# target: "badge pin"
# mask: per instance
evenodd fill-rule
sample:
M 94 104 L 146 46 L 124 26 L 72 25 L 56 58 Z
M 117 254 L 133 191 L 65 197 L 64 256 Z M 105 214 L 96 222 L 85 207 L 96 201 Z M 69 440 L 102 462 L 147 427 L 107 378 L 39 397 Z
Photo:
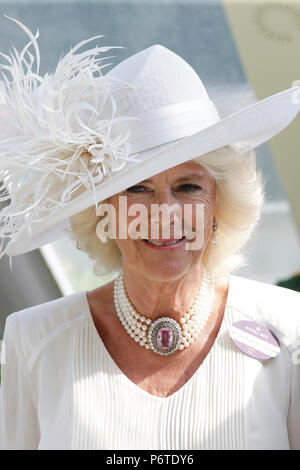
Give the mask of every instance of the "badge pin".
M 277 356 L 280 351 L 280 343 L 276 337 L 269 328 L 265 327 L 254 321 L 248 321 L 238 321 L 232 324 L 230 331 L 230 338 L 234 345 L 245 354 L 253 358 L 261 360 L 268 360 Z

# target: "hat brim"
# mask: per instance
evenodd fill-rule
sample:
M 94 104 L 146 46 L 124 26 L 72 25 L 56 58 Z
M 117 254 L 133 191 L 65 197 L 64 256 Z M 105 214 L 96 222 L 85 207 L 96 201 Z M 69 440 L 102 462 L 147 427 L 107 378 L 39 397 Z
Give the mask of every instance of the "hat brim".
M 296 116 L 300 108 L 299 98 L 300 94 L 300 86 L 296 86 L 270 96 L 227 116 L 216 123 L 188 137 L 177 140 L 143 152 L 138 154 L 138 162 L 129 162 L 119 171 L 111 175 L 107 180 L 100 183 L 96 190 L 97 203 L 102 201 L 145 179 L 160 173 L 170 168 L 227 145 L 246 140 L 251 147 L 255 148 L 267 141 L 285 129 Z M 87 191 L 62 208 L 57 210 L 56 214 L 46 223 L 31 226 L 31 234 L 29 231 L 23 232 L 9 242 L 6 248 L 6 255 L 13 256 L 23 254 L 55 241 L 66 235 L 64 230 L 69 227 L 69 218 L 95 204 L 93 193 Z

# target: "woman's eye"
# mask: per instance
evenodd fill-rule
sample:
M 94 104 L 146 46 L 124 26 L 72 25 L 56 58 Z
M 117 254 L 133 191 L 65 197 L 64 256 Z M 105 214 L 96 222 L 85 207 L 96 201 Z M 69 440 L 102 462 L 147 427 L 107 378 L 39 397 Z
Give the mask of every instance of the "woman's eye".
M 145 190 L 146 188 L 144 186 L 140 185 L 137 185 L 133 186 L 129 188 L 127 188 L 127 191 L 132 192 L 142 192 L 144 188 Z
M 179 191 L 183 190 L 185 192 L 189 192 L 203 189 L 199 185 L 193 184 L 185 184 L 180 186 L 179 187 L 178 189 Z M 136 185 L 126 189 L 128 190 L 126 191 L 137 193 L 148 191 L 150 190 L 150 189 L 142 185 Z
M 199 186 L 195 184 L 183 184 L 185 185 L 181 185 L 180 188 L 181 189 L 185 192 L 189 192 L 195 190 L 199 190 L 203 189 Z

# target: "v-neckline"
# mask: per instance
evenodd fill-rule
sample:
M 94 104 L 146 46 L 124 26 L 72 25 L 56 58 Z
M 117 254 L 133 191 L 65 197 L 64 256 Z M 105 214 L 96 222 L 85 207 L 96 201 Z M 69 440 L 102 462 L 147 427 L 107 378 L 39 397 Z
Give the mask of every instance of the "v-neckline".
M 213 343 L 208 353 L 196 370 L 191 376 L 180 388 L 170 395 L 166 397 L 162 397 L 151 394 L 132 381 L 120 368 L 110 354 L 105 345 L 95 325 L 89 304 L 87 295 L 88 291 L 82 291 L 87 308 L 88 317 L 96 345 L 97 343 L 105 353 L 109 361 L 118 373 L 128 384 L 131 387 L 146 397 L 158 400 L 168 400 L 172 399 L 184 391 L 192 383 L 203 368 L 204 364 L 209 360 L 218 342 L 221 335 L 224 331 L 224 327 L 226 323 L 227 311 L 232 294 L 232 284 L 233 280 L 232 275 L 229 275 L 228 289 L 226 302 L 225 304 L 224 313 L 220 327 Z

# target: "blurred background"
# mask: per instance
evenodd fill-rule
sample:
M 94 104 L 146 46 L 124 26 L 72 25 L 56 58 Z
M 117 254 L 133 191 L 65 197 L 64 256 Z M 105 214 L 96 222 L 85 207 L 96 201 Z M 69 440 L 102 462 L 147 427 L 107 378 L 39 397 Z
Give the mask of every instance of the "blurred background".
M 131 55 L 154 44 L 162 44 L 184 58 L 198 73 L 222 117 L 269 95 L 291 87 L 298 79 L 300 85 L 300 1 L 287 1 L 167 0 L 38 0 L 0 1 L 0 51 L 5 54 L 15 46 L 18 50 L 22 49 L 27 38 L 17 25 L 4 17 L 4 14 L 22 21 L 32 32 L 40 31 L 39 43 L 41 55 L 41 74 L 53 71 L 60 57 L 79 41 L 100 34 L 105 35 L 97 44 L 125 47 L 114 51 L 113 63 L 107 70 Z M 263 172 L 266 183 L 267 198 L 259 225 L 247 248 L 249 265 L 232 274 L 239 275 L 296 289 L 300 266 L 300 245 L 299 240 L 300 220 L 298 180 L 300 172 L 299 153 L 300 112 L 291 125 L 268 143 L 257 147 L 257 165 Z M 91 261 L 85 254 L 77 250 L 74 243 L 66 237 L 35 251 L 12 258 L 12 272 L 7 255 L 0 260 L 0 294 L 1 298 L 0 331 L 2 336 L 6 316 L 10 313 L 78 291 L 92 289 L 111 280 L 109 276 L 100 278 L 93 274 Z

